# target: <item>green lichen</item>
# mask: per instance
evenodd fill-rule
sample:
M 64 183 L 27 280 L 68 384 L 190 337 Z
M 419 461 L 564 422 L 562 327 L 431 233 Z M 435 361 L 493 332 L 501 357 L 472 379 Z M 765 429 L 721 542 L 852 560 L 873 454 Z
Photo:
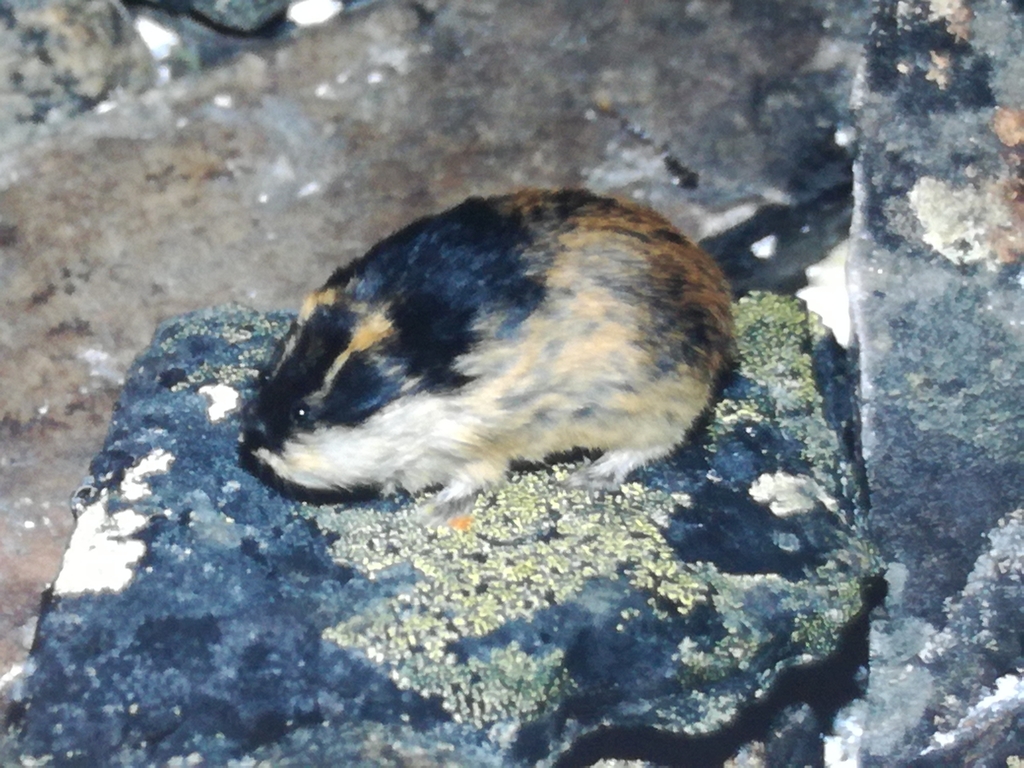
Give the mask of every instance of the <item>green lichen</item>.
M 670 494 L 627 483 L 620 493 L 592 495 L 565 485 L 568 467 L 559 466 L 514 476 L 506 486 L 478 500 L 470 531 L 425 526 L 415 506 L 389 512 L 369 508 L 328 511 L 306 507 L 321 527 L 339 536 L 331 551 L 337 562 L 352 568 L 372 580 L 396 565 L 412 565 L 419 578 L 410 588 L 325 632 L 325 637 L 341 645 L 360 649 L 373 661 L 386 665 L 395 682 L 438 697 L 455 717 L 481 725 L 495 720 L 526 715 L 536 710 L 567 682 L 560 670 L 560 651 L 538 658 L 511 646 L 487 659 L 472 659 L 464 666 L 457 665 L 449 646 L 463 637 L 483 637 L 510 621 L 531 618 L 538 610 L 572 600 L 592 578 L 620 579 L 647 596 L 650 608 L 661 616 L 684 615 L 707 600 L 707 589 L 665 541 L 655 519 L 667 519 L 679 501 Z
M 744 702 L 744 697 L 735 693 L 710 694 L 698 689 L 689 692 L 686 708 L 670 707 L 659 708 L 655 710 L 659 721 L 677 730 L 696 736 L 713 733 L 734 719 L 739 708 Z
M 711 642 L 706 638 L 682 638 L 677 653 L 680 682 L 685 685 L 701 685 L 724 678 L 756 661 L 760 650 L 777 640 L 777 627 L 766 622 L 778 616 L 792 616 L 789 639 L 793 648 L 800 649 L 781 664 L 788 665 L 826 656 L 835 651 L 838 641 L 838 629 L 846 625 L 862 608 L 861 587 L 857 576 L 870 571 L 874 559 L 870 547 L 850 535 L 827 563 L 815 569 L 813 577 L 794 581 L 775 574 L 744 575 L 724 573 L 709 564 L 702 564 L 700 572 L 713 596 L 711 600 L 726 635 Z M 772 611 L 755 607 L 766 603 L 772 605 Z
M 822 658 L 835 650 L 838 641 L 837 628 L 846 626 L 862 608 L 862 586 L 857 576 L 871 572 L 875 564 L 876 553 L 869 544 L 856 536 L 849 535 L 843 547 L 833 552 L 830 560 L 815 570 L 816 579 L 802 583 L 803 592 L 794 591 L 792 598 L 793 609 L 796 614 L 791 637 L 794 644 L 816 658 Z M 810 605 L 814 610 L 807 610 Z
M 238 354 L 227 364 L 217 364 L 204 361 L 190 369 L 184 379 L 171 387 L 172 391 L 180 391 L 215 382 L 237 387 L 249 387 L 273 352 L 274 344 L 251 343 L 255 340 L 283 338 L 290 325 L 291 319 L 284 315 L 267 315 L 239 306 L 230 306 L 214 310 L 200 311 L 176 318 L 163 326 L 158 334 L 160 351 L 172 356 L 181 340 L 205 336 L 229 343 L 238 350 Z M 211 328 L 211 320 L 216 322 Z
M 813 413 L 816 407 L 820 409 L 821 399 L 814 382 L 812 367 L 807 347 L 808 321 L 807 315 L 801 304 L 789 298 L 773 294 L 754 294 L 740 299 L 734 306 L 738 355 L 738 366 L 740 373 L 765 386 L 777 409 L 802 413 Z
M 737 344 L 737 369 L 739 374 L 758 386 L 750 397 L 740 401 L 725 399 L 716 404 L 714 421 L 711 427 L 713 437 L 720 440 L 739 423 L 775 423 L 802 445 L 802 455 L 817 481 L 827 488 L 834 487 L 840 447 L 837 436 L 822 418 L 823 400 L 817 385 L 809 352 L 810 342 L 821 335 L 820 323 L 812 322 L 802 304 L 791 298 L 769 293 L 752 293 L 734 303 Z

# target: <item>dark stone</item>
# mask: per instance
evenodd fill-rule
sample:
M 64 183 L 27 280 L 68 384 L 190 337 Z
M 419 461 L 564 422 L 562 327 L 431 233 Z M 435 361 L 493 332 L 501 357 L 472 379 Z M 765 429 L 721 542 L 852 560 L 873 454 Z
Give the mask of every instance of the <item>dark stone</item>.
M 1019 680 L 1024 596 L 1019 540 L 1024 499 L 1024 405 L 1018 385 L 1024 375 L 1024 285 L 1019 278 L 1024 246 L 1024 213 L 1019 204 L 1021 146 L 992 116 L 1024 102 L 1024 83 L 1018 75 L 1024 25 L 1005 3 L 947 4 L 879 2 L 868 48 L 865 82 L 857 97 L 861 143 L 850 281 L 853 318 L 859 353 L 862 438 L 870 500 L 870 534 L 889 564 L 890 598 L 874 626 L 870 689 L 864 706 L 852 710 L 863 736 L 858 747 L 865 765 L 956 764 L 979 743 L 989 743 L 982 722 L 1010 724 L 1024 708 Z M 993 765 L 1021 752 L 1004 745 L 988 756 Z
M 619 492 L 592 496 L 563 486 L 565 465 L 513 473 L 509 483 L 478 501 L 470 531 L 428 527 L 417 516 L 418 499 L 401 495 L 326 506 L 288 500 L 238 466 L 238 402 L 251 398 L 256 376 L 291 317 L 230 308 L 171 319 L 131 369 L 103 451 L 93 463 L 92 492 L 77 494 L 78 526 L 43 617 L 19 703 L 19 751 L 61 764 L 158 764 L 195 753 L 212 765 L 247 756 L 273 764 L 374 765 L 385 755 L 438 754 L 461 766 L 549 764 L 581 738 L 607 727 L 647 729 L 664 750 L 719 731 L 796 666 L 828 660 L 864 604 L 860 587 L 875 565 L 857 534 L 858 508 L 850 455 L 824 415 L 829 410 L 813 377 L 831 367 L 810 359 L 824 338 L 792 300 L 760 295 L 737 304 L 741 360 L 701 438 L 665 462 L 645 469 Z M 644 741 L 628 742 L 643 757 Z
M 289 4 L 288 0 L 229 0 L 225 2 L 214 0 L 191 0 L 189 10 L 218 27 L 235 32 L 250 33 L 263 29 L 270 24 L 283 18 Z M 179 0 L 172 0 L 173 4 Z
M 272 39 L 280 39 L 295 29 L 284 18 L 290 2 L 283 0 L 127 0 L 126 4 L 142 14 L 175 31 L 181 38 L 181 44 L 187 53 L 182 59 L 193 66 L 198 63 L 209 65 L 221 61 L 239 51 L 252 50 L 254 45 Z
M 153 83 L 154 70 L 149 52 L 137 33 L 127 12 L 117 0 L 58 0 L 49 3 L 0 0 L 0 112 L 0 136 L 18 124 L 39 124 L 88 111 L 118 90 L 140 92 Z M 13 245 L 7 239 L 0 230 L 0 245 Z
M 724 270 L 735 293 L 741 295 L 752 290 L 773 290 L 793 292 L 807 284 L 805 269 L 821 260 L 828 248 L 842 241 L 848 235 L 852 211 L 852 177 L 848 182 L 826 191 L 802 204 L 794 205 L 770 204 L 762 206 L 758 212 L 742 223 L 722 233 L 702 240 L 700 245 L 715 257 Z M 773 259 L 772 269 L 767 269 L 764 261 L 753 254 L 752 245 L 766 237 L 776 237 L 777 260 Z

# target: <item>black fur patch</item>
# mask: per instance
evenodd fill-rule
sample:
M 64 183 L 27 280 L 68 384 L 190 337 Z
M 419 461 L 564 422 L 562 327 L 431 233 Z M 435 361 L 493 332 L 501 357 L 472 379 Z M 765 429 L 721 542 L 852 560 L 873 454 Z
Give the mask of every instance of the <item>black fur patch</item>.
M 405 362 L 408 375 L 421 378 L 427 391 L 444 390 L 466 382 L 453 366 L 458 357 L 468 351 L 476 340 L 472 326 L 483 315 L 498 318 L 504 334 L 510 335 L 545 297 L 544 274 L 548 265 L 523 254 L 535 237 L 520 214 L 503 215 L 495 201 L 472 198 L 447 212 L 417 221 L 377 244 L 361 259 L 335 273 L 327 283 L 328 287 L 348 286 L 354 300 L 387 307 L 396 335 L 387 343 L 387 350 Z
M 371 353 L 364 351 L 352 355 L 339 373 L 329 394 L 320 405 L 315 414 L 317 422 L 335 425 L 355 426 L 361 423 L 368 417 L 398 397 L 402 384 L 400 376 L 386 373 L 384 362 Z
M 453 369 L 451 363 L 468 349 L 474 340 L 471 329 L 474 313 L 470 307 L 455 308 L 445 304 L 436 297 L 422 293 L 398 299 L 392 306 L 390 316 L 398 335 L 394 345 L 405 360 L 410 376 L 422 378 L 423 388 L 429 391 L 444 388 L 451 388 L 466 383 L 466 379 Z

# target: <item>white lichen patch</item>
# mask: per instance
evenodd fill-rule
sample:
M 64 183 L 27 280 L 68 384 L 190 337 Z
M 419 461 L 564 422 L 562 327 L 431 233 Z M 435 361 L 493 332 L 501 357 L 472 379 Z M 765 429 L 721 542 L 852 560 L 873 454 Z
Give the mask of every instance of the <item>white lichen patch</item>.
M 174 461 L 174 455 L 162 449 L 157 449 L 138 461 L 135 465 L 126 472 L 120 488 L 121 496 L 128 501 L 137 501 L 150 495 L 152 491 L 144 478 L 150 475 L 167 472 Z
M 809 284 L 796 292 L 797 297 L 804 301 L 811 312 L 815 313 L 832 333 L 838 343 L 845 348 L 849 346 L 851 330 L 850 305 L 846 277 L 846 264 L 849 252 L 849 239 L 835 247 L 824 260 L 808 267 L 805 272 Z
M 238 391 L 232 387 L 221 383 L 216 384 L 200 386 L 198 392 L 209 400 L 207 412 L 211 422 L 216 423 L 238 408 L 240 397 Z
M 343 4 L 337 0 L 300 0 L 290 5 L 287 12 L 287 16 L 290 21 L 300 27 L 322 24 L 340 13 L 343 8 Z
M 864 734 L 865 705 L 861 702 L 857 702 L 840 712 L 833 724 L 833 732 L 823 738 L 824 768 L 859 768 Z
M 1024 509 L 1018 509 L 1001 519 L 997 526 L 988 533 L 992 548 L 978 556 L 963 589 L 956 600 L 951 600 L 946 607 L 951 622 L 939 632 L 919 633 L 928 640 L 918 652 L 919 659 L 926 664 L 934 664 L 957 652 L 965 637 L 969 637 L 975 646 L 997 647 L 998 643 L 992 626 L 999 624 L 996 609 L 985 595 L 999 583 L 1012 583 L 1014 592 L 1024 599 L 1024 545 Z M 972 621 L 968 630 L 956 623 L 964 613 L 970 614 L 979 611 L 979 618 Z
M 80 513 L 59 573 L 54 585 L 54 594 L 61 596 L 73 596 L 87 593 L 118 592 L 125 588 L 134 576 L 133 566 L 145 555 L 146 548 L 144 542 L 129 538 L 146 524 L 148 518 L 130 509 L 107 515 L 107 495 L 105 491 L 98 501 L 85 507 Z
M 1013 225 L 1010 212 L 1005 201 L 995 189 L 980 190 L 969 186 L 957 187 L 942 180 L 930 177 L 921 177 L 908 194 L 909 203 L 923 229 L 922 240 L 956 265 L 983 263 L 994 269 L 999 261 L 991 243 L 992 236 L 1002 231 L 1012 229 Z
M 11 687 L 24 675 L 25 665 L 21 663 L 14 663 L 8 671 L 0 675 L 0 692 L 4 692 Z
M 797 476 L 780 471 L 773 474 L 763 474 L 750 486 L 750 495 L 758 503 L 768 506 L 772 513 L 779 517 L 787 517 L 794 514 L 811 512 L 821 503 L 830 511 L 835 512 L 839 508 L 836 500 L 822 488 L 814 478 L 807 476 Z
M 778 236 L 775 234 L 770 234 L 751 244 L 749 249 L 752 255 L 759 259 L 766 260 L 770 259 L 776 255 L 778 244 Z
M 1013 713 L 1019 711 L 1024 700 L 1024 678 L 1019 674 L 1007 674 L 998 679 L 993 690 L 974 705 L 953 730 L 935 733 L 932 737 L 932 742 L 921 754 L 927 754 L 936 750 L 952 746 L 960 741 L 976 741 L 980 734 L 991 732 L 1003 722 L 1010 722 Z
M 944 21 L 948 32 L 963 42 L 970 38 L 971 24 L 973 13 L 968 3 L 963 0 L 928 0 L 930 21 Z
M 134 22 L 136 30 L 150 51 L 154 59 L 158 61 L 163 61 L 169 58 L 181 44 L 181 37 L 169 27 L 159 24 L 152 19 L 145 17 L 138 17 Z

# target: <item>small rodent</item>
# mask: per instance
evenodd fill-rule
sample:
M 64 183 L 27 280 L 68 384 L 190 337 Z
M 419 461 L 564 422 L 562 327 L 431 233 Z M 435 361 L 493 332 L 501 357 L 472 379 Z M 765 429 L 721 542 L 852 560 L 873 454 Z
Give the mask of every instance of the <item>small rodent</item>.
M 502 196 L 470 199 L 438 215 L 422 218 L 381 241 L 357 260 L 337 270 L 321 289 L 309 295 L 277 351 L 243 417 L 243 448 L 285 481 L 312 490 L 343 490 L 371 486 L 412 491 L 440 485 L 429 516 L 446 521 L 466 514 L 480 491 L 501 482 L 513 460 L 535 461 L 576 448 L 601 450 L 604 454 L 574 475 L 573 484 L 594 488 L 617 488 L 633 468 L 671 453 L 709 403 L 715 380 L 728 363 L 732 340 L 731 293 L 716 262 L 659 215 L 635 204 L 574 189 L 553 191 L 528 189 Z

